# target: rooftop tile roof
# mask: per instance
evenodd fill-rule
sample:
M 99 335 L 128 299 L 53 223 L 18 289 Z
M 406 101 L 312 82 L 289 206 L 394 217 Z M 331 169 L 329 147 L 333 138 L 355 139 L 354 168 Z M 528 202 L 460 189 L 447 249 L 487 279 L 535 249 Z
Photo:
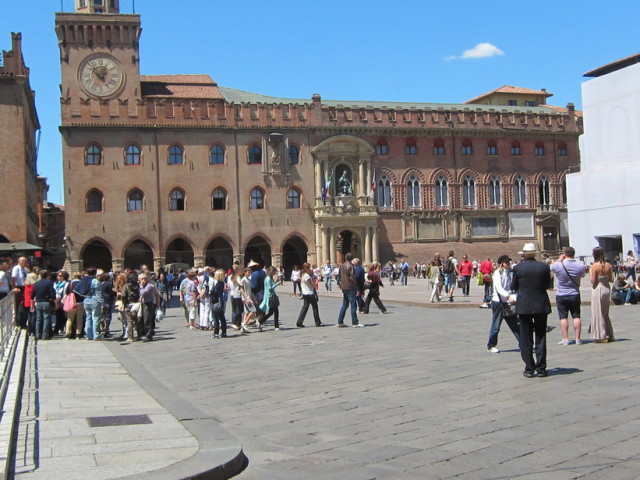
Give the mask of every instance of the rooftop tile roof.
M 508 85 L 503 86 L 489 92 L 485 93 L 463 103 L 470 104 L 475 103 L 479 100 L 490 95 L 497 93 L 517 94 L 526 95 L 542 95 L 546 97 L 549 97 L 553 95 L 545 90 L 536 90 L 519 87 Z
M 141 84 L 142 96 L 147 97 L 164 97 L 194 99 L 224 99 L 223 95 L 221 94 L 215 81 L 209 75 L 141 75 Z

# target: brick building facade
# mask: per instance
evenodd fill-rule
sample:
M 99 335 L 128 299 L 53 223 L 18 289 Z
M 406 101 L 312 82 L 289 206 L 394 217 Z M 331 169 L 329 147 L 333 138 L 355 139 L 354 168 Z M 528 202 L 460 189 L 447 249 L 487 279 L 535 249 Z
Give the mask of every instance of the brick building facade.
M 21 244 L 20 248 L 9 251 L 3 246 L 2 255 L 11 256 L 40 254 L 38 247 L 45 247 L 49 235 L 48 228 L 48 217 L 49 209 L 46 200 L 47 185 L 46 178 L 37 175 L 37 137 L 40 126 L 35 104 L 35 94 L 31 89 L 29 79 L 29 69 L 25 64 L 22 52 L 22 37 L 20 33 L 12 33 L 12 50 L 2 52 L 3 63 L 0 67 L 0 189 L 3 193 L 3 207 L 0 222 L 0 243 L 12 245 Z
M 465 104 L 438 104 L 324 100 L 316 93 L 309 99 L 277 98 L 220 86 L 207 75 L 144 76 L 139 71 L 140 15 L 118 14 L 118 1 L 109 0 L 110 13 L 83 12 L 77 0 L 76 13 L 58 13 L 55 18 L 62 65 L 62 128 L 66 218 L 70 268 L 77 270 L 88 264 L 118 269 L 148 263 L 156 266 L 176 262 L 227 267 L 236 259 L 245 264 L 250 258 L 267 264 L 291 266 L 308 260 L 313 263 L 338 262 L 348 250 L 367 261 L 407 257 L 411 260 L 428 260 L 436 251 L 463 250 L 472 257 L 516 252 L 526 240 L 553 252 L 566 242 L 564 171 L 579 160 L 578 143 L 582 120 L 573 107 L 559 108 L 545 105 L 548 92 L 504 87 Z M 508 105 L 490 103 L 506 95 Z

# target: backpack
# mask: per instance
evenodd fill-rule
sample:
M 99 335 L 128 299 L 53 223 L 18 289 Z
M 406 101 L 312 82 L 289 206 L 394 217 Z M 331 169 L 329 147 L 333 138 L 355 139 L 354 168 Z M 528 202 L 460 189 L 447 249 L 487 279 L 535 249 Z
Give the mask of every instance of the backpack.
M 126 285 L 127 291 L 127 296 L 130 304 L 131 303 L 135 303 L 139 301 L 140 297 L 140 291 L 139 293 L 140 288 L 138 284 L 134 284 L 128 284 Z
M 451 257 L 448 257 L 443 266 L 442 270 L 444 274 L 449 274 L 454 273 L 455 269 L 455 267 L 453 261 Z
M 76 284 L 73 290 L 74 293 L 83 298 L 91 297 L 91 284 L 94 277 L 87 276 L 83 276 Z

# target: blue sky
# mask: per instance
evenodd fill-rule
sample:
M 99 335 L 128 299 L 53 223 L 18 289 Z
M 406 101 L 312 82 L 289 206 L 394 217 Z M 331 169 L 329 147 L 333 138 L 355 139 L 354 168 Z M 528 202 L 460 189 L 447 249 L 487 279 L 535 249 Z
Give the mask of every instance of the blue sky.
M 308 98 L 316 92 L 326 99 L 460 103 L 506 84 L 535 89 L 545 88 L 554 95 L 547 102 L 565 107 L 571 101 L 580 110 L 583 73 L 615 60 L 640 52 L 637 22 L 640 17 L 640 3 L 636 0 L 539 0 L 535 2 L 512 0 L 232 0 L 120 0 L 121 13 L 141 13 L 141 74 L 208 74 L 220 85 L 279 97 Z M 64 203 L 62 183 L 59 98 L 60 66 L 54 26 L 55 11 L 73 12 L 74 0 L 3 0 L 0 21 L 0 49 L 11 50 L 11 32 L 23 32 L 23 55 L 29 68 L 42 130 L 38 160 L 38 173 L 49 178 L 49 202 Z

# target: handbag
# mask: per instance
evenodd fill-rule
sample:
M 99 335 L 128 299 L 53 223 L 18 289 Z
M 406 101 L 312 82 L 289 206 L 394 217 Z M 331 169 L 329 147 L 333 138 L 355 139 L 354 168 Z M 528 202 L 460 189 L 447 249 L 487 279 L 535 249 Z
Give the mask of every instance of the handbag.
M 77 303 L 76 301 L 75 294 L 71 293 L 70 293 L 65 296 L 65 297 L 63 301 L 63 311 L 65 312 L 69 312 L 73 310 L 77 307 Z
M 371 288 L 371 282 L 369 281 L 365 281 L 363 285 L 363 289 L 366 290 Z
M 457 282 L 457 287 L 460 288 L 464 288 L 466 284 L 466 281 L 464 277 L 458 277 Z
M 271 310 L 278 308 L 280 304 L 279 297 L 274 293 L 272 293 L 270 297 L 269 304 Z
M 483 282 L 483 283 L 487 284 L 488 283 L 492 283 L 492 275 L 490 274 L 483 274 L 482 278 Z
M 501 311 L 503 318 L 507 318 L 516 316 L 516 314 L 512 304 L 506 302 L 502 302 L 501 305 Z
M 223 308 L 223 304 L 221 300 L 217 300 L 216 302 L 211 305 L 211 311 L 214 313 L 221 313 Z

